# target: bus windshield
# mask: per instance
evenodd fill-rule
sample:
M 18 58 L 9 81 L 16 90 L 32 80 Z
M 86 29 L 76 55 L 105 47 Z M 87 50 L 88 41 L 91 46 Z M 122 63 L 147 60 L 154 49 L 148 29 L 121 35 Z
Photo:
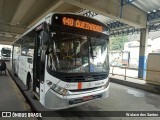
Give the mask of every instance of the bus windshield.
M 2 48 L 1 52 L 2 56 L 6 57 L 10 57 L 11 55 L 11 50 L 3 48 Z
M 76 34 L 64 32 L 56 32 L 52 33 L 52 38 L 51 43 L 49 49 L 48 63 L 48 67 L 53 71 L 68 73 L 77 73 L 96 72 L 104 72 L 108 71 L 108 52 L 107 45 L 108 47 L 108 40 L 100 37 L 91 37 L 89 36 Z

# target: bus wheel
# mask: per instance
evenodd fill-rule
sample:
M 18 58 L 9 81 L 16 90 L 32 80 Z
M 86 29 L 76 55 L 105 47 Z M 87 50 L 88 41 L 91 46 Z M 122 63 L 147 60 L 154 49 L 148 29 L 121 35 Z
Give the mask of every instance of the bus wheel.
M 27 88 L 30 92 L 31 88 L 31 82 L 29 82 L 28 86 L 27 84 Z
M 17 77 L 16 70 L 15 71 L 15 66 L 14 64 L 13 72 L 15 77 Z
M 31 83 L 31 79 L 28 75 L 27 80 L 27 90 L 31 92 L 30 93 L 32 99 L 36 99 L 36 96 L 35 96 L 31 87 L 32 86 Z
M 27 90 L 31 91 L 31 77 L 29 73 L 27 76 Z

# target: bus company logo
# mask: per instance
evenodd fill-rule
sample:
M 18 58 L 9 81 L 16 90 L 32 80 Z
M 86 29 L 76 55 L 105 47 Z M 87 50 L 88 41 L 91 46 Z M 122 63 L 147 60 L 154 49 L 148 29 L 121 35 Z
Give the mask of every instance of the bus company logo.
M 64 88 L 70 88 L 71 84 L 66 84 L 66 87 Z
M 100 82 L 96 82 L 95 84 L 96 86 L 103 85 L 104 85 L 104 81 Z
M 42 117 L 41 113 L 35 113 L 25 112 L 27 113 L 21 112 L 2 112 L 2 116 L 0 117 L 22 117 L 20 118 L 27 117 Z
M 89 83 L 88 82 L 87 87 L 91 87 L 91 83 Z
M 11 112 L 2 112 L 2 117 L 11 117 Z
M 77 86 L 77 84 L 73 84 L 69 83 L 70 84 L 66 84 L 65 87 L 66 88 L 78 87 Z

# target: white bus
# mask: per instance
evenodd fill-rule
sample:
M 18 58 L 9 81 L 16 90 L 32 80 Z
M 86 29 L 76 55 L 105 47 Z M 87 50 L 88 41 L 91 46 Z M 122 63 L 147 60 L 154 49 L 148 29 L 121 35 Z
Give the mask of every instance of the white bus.
M 11 56 L 11 48 L 9 48 L 3 47 L 1 50 L 1 59 L 4 60 L 10 60 Z
M 15 75 L 17 75 L 34 95 L 36 96 L 42 105 L 48 109 L 63 109 L 79 105 L 96 99 L 108 97 L 109 91 L 109 78 L 108 80 L 109 70 L 108 45 L 109 39 L 109 28 L 102 23 L 96 20 L 82 16 L 68 13 L 50 13 L 44 18 L 34 26 L 26 32 L 18 39 L 13 43 L 13 48 L 12 67 Z

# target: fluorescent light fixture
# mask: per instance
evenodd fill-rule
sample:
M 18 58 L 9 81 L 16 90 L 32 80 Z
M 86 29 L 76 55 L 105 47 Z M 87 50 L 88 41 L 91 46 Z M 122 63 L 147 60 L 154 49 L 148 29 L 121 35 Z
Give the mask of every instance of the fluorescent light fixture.
M 156 12 L 156 10 L 153 10 L 153 12 Z

